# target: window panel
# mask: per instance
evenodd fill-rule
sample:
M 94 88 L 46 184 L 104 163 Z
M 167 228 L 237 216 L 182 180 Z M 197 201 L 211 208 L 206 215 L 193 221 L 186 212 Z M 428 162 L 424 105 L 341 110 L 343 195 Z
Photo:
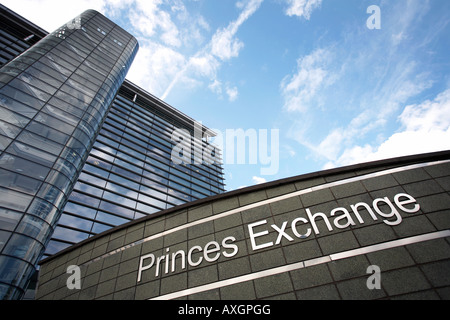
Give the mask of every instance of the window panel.
M 18 135 L 21 130 L 20 128 L 11 124 L 0 120 L 0 134 L 10 138 L 14 138 Z
M 75 243 L 81 242 L 89 237 L 89 235 L 90 234 L 79 231 L 77 231 L 62 227 L 63 226 L 58 226 L 55 230 L 54 234 L 53 235 L 54 238 L 63 239 L 66 241 L 69 241 Z
M 130 219 L 134 219 L 134 211 L 112 203 L 106 201 L 102 201 L 99 208 L 105 211 L 113 213 L 116 215 L 122 216 Z
M 64 227 L 65 226 L 84 231 L 89 232 L 90 232 L 91 228 L 92 228 L 93 222 L 89 220 L 83 219 L 79 217 L 73 216 L 66 213 L 61 216 L 61 217 L 58 222 L 58 226 Z
M 129 222 L 130 220 L 100 211 L 99 211 L 96 217 L 96 220 L 108 224 L 116 226 L 119 225 Z
M 111 191 L 116 192 L 122 195 L 130 198 L 137 199 L 138 197 L 138 193 L 127 188 L 122 187 L 116 184 L 109 182 L 108 182 L 105 188 Z
M 43 243 L 47 239 L 49 234 L 53 232 L 53 229 L 46 222 L 39 218 L 34 216 L 28 215 L 24 215 L 23 218 L 15 231 L 15 232 L 27 235 Z
M 96 215 L 97 210 L 95 209 L 89 208 L 85 206 L 78 204 L 74 203 L 69 200 L 67 204 L 64 209 L 64 212 L 72 213 L 74 215 L 85 217 L 90 219 L 94 219 Z
M 4 248 L 2 253 L 7 255 L 11 255 L 17 258 L 20 258 L 27 261 L 34 261 L 38 256 L 43 248 L 43 245 L 31 238 L 18 234 L 13 234 L 11 238 L 7 244 Z
M 122 206 L 124 206 L 135 209 L 134 208 L 136 207 L 136 201 L 126 198 L 117 194 L 111 192 L 105 191 L 103 195 L 103 198 L 112 202 L 114 202 L 119 204 Z
M 147 214 L 152 214 L 160 211 L 162 210 L 151 206 L 140 203 L 138 203 L 137 206 L 137 210 L 144 212 Z
M 45 178 L 50 170 L 49 168 L 27 160 L 21 158 L 10 154 L 4 153 L 0 158 L 0 168 L 2 168 L 21 174 L 24 172 L 26 172 L 28 176 L 41 180 Z
M 35 198 L 31 204 L 30 207 L 27 212 L 40 218 L 47 222 L 48 224 L 52 225 L 55 223 L 55 219 L 58 217 L 57 214 L 57 208 L 52 205 L 52 204 L 45 200 L 37 198 Z
M 24 213 L 4 208 L 0 208 L 0 229 L 9 231 L 13 231 L 16 227 L 19 222 L 22 218 Z
M 41 181 L 34 179 L 9 171 L 0 168 L 0 186 L 17 191 L 26 193 L 31 195 L 35 195 L 42 183 Z
M 23 107 L 28 109 L 20 114 L 13 112 L 2 107 L 0 107 L 0 118 L 8 123 L 10 123 L 19 127 L 24 127 L 28 124 L 30 120 L 37 112 L 36 110 L 27 107 Z M 0 96 L 0 100 L 1 102 L 1 98 Z
M 34 133 L 24 130 L 21 134 L 16 140 L 31 146 L 35 146 L 44 151 L 56 156 L 60 154 L 62 149 L 63 149 L 63 145 L 50 140 L 43 137 Z M 53 138 L 57 138 L 54 135 Z

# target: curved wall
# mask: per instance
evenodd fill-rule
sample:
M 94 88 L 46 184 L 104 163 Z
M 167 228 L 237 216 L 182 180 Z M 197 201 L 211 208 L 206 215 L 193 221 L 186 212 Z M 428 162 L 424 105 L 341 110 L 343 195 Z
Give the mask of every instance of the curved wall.
M 436 299 L 450 299 L 450 151 L 387 160 L 314 173 L 235 191 L 176 207 L 113 229 L 70 248 L 42 262 L 37 299 L 223 299 L 383 299 L 387 298 Z

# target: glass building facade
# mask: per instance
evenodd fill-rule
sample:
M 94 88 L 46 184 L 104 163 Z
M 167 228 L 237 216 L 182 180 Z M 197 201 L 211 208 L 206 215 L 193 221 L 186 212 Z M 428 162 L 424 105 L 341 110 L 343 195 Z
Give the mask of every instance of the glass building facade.
M 22 297 L 27 283 L 39 260 L 110 228 L 173 206 L 224 192 L 223 170 L 219 150 L 214 150 L 214 163 L 209 165 L 197 164 L 175 165 L 171 159 L 171 151 L 176 143 L 172 138 L 173 131 L 181 127 L 187 135 L 183 139 L 192 145 L 192 158 L 200 150 L 210 147 L 206 140 L 201 140 L 199 149 L 194 147 L 198 141 L 193 139 L 196 122 L 139 87 L 124 79 L 138 48 L 137 41 L 128 33 L 95 11 L 87 11 L 59 29 L 50 34 L 0 4 L 0 183 L 0 299 L 16 299 Z M 200 129 L 207 135 L 214 135 L 205 126 Z
M 86 11 L 76 19 L 76 23 L 70 22 L 47 36 L 22 54 L 2 67 L 0 77 L 0 117 L 2 132 L 0 139 L 0 197 L 2 230 L 0 234 L 0 296 L 7 298 L 16 298 L 22 295 L 29 277 L 42 255 L 98 133 L 109 108 L 138 50 L 137 40 L 96 11 Z
M 220 152 L 215 155 L 216 161 L 211 165 L 175 165 L 171 159 L 171 152 L 175 142 L 171 140 L 173 131 L 179 128 L 187 130 L 190 134 L 185 138 L 193 137 L 194 120 L 184 119 L 177 119 L 174 115 L 167 112 L 165 104 L 126 80 L 113 103 L 85 165 L 66 206 L 58 225 L 46 251 L 45 256 L 51 255 L 103 231 L 141 217 L 188 202 L 224 192 Z M 204 150 L 207 142 L 202 141 Z

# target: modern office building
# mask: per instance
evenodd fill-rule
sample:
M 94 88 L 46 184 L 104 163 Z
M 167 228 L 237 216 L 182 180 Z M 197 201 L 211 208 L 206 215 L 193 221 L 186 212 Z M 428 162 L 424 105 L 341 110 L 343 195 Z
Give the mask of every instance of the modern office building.
M 378 161 L 302 175 L 234 191 L 196 201 L 139 219 L 107 231 L 64 250 L 42 261 L 37 298 L 45 300 L 76 299 L 157 300 L 216 300 L 401 299 L 450 299 L 450 151 Z M 212 314 L 221 314 L 224 308 L 212 308 Z M 260 301 L 258 305 L 270 305 L 271 301 Z M 183 307 L 201 305 L 181 303 Z M 244 315 L 248 309 L 239 308 Z
M 187 202 L 223 192 L 224 186 L 219 149 L 213 154 L 214 160 L 211 166 L 196 162 L 174 165 L 171 155 L 173 147 L 181 138 L 192 147 L 192 158 L 199 149 L 209 147 L 207 140 L 193 139 L 198 123 L 125 79 L 126 74 L 138 49 L 138 43 L 134 37 L 99 13 L 89 10 L 50 34 L 5 7 L 0 5 L 0 148 L 0 298 L 5 299 L 21 298 L 38 261 L 74 244 L 115 226 Z M 201 136 L 212 136 L 210 130 L 200 125 Z

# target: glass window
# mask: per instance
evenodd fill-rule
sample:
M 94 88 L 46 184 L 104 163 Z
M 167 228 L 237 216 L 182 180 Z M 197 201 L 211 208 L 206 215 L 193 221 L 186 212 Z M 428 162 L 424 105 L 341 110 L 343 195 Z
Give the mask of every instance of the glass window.
M 56 142 L 64 146 L 69 138 L 69 135 L 59 131 L 53 129 L 47 125 L 34 121 L 33 121 L 27 126 L 27 130 L 48 139 Z
M 53 238 L 46 247 L 46 252 L 45 250 L 44 258 L 48 256 L 48 255 L 52 255 L 65 249 L 72 245 L 71 244 L 63 242 L 57 241 L 58 240 Z
M 44 183 L 41 187 L 37 195 L 39 197 L 48 201 L 52 203 L 56 203 L 62 200 L 63 194 L 61 190 L 54 186 L 46 183 Z
M 2 265 L 2 268 L 0 272 L 0 282 L 7 283 L 13 283 L 18 286 L 24 286 L 25 284 L 24 282 L 28 280 L 28 277 L 23 276 L 29 274 L 33 268 L 34 269 L 33 265 L 25 261 L 18 259 L 10 257 L 4 256 L 0 256 L 0 265 Z M 9 291 L 5 296 L 12 299 L 19 299 L 19 297 L 11 297 Z
M 77 116 L 69 113 L 65 110 L 55 107 L 47 103 L 43 110 L 47 115 L 52 115 L 56 118 L 65 122 L 74 127 L 78 125 L 79 119 Z
M 44 249 L 43 245 L 31 238 L 23 235 L 17 234 L 13 234 L 11 238 L 3 250 L 2 254 L 10 255 L 24 260 L 29 261 L 34 263 L 43 249 Z
M 109 229 L 111 229 L 111 226 L 102 224 L 97 222 L 93 224 L 92 231 L 93 234 L 98 234 L 103 232 Z
M 61 217 L 58 222 L 58 226 L 64 227 L 68 227 L 81 230 L 83 231 L 90 232 L 93 223 L 92 221 L 73 216 L 69 214 L 65 213 Z
M 74 215 L 85 217 L 90 219 L 94 219 L 96 215 L 96 209 L 89 208 L 85 206 L 71 202 L 69 198 L 69 202 L 65 205 L 64 212 L 70 213 Z
M 31 107 L 15 100 L 5 95 L 1 94 L 0 95 L 0 106 L 1 106 L 14 112 L 17 114 L 19 114 L 28 118 L 32 118 L 37 112 L 36 107 L 35 109 L 32 105 Z M 6 117 L 2 117 L 3 120 Z
M 15 89 L 12 90 L 9 88 L 4 91 L 6 94 L 19 101 L 25 101 L 21 99 L 24 99 L 30 102 L 32 107 L 43 106 L 44 102 L 50 99 L 51 95 L 33 86 L 32 86 L 25 82 L 16 78 L 10 82 L 8 86 L 10 86 Z M 35 100 L 32 98 L 36 98 L 42 101 Z M 29 95 L 29 97 L 26 96 Z
M 111 192 L 105 191 L 103 195 L 103 198 L 112 202 L 114 202 L 120 204 L 121 206 L 125 206 L 131 208 L 135 208 L 136 204 L 136 201 L 126 198 L 117 194 Z
M 47 175 L 50 169 L 41 165 L 6 153 L 4 153 L 0 158 L 0 167 L 8 170 L 13 171 L 19 174 L 23 174 L 24 171 L 28 176 L 36 178 L 40 180 L 44 179 Z
M 33 76 L 33 80 L 37 78 L 43 81 L 48 85 L 45 86 L 51 86 L 52 90 L 56 90 L 61 85 L 65 79 L 60 76 L 55 76 L 57 77 L 48 74 L 45 72 L 52 72 L 52 70 L 48 68 L 43 69 L 39 70 L 33 67 L 29 67 L 26 71 L 29 75 Z M 51 92 L 46 91 L 49 93 Z
M 173 197 L 169 196 L 168 197 L 168 202 L 169 202 L 175 205 L 180 205 L 186 203 L 186 201 L 190 201 L 188 200 L 185 201 L 178 198 Z
M 157 212 L 161 211 L 161 209 L 149 206 L 150 205 L 141 204 L 143 203 L 138 203 L 137 206 L 137 210 L 144 212 L 149 215 Z
M 116 192 L 122 195 L 133 199 L 137 199 L 138 197 L 138 193 L 127 188 L 122 187 L 116 184 L 109 182 L 108 182 L 105 188 L 111 191 Z
M 29 73 L 23 73 L 17 78 L 19 79 L 26 83 L 30 85 L 28 87 L 33 93 L 36 92 L 36 87 L 40 89 L 44 92 L 50 95 L 52 95 L 56 92 L 57 88 L 47 83 L 42 81 L 31 74 Z M 50 98 L 47 96 L 45 100 L 46 101 Z
M 114 165 L 111 171 L 120 175 L 134 181 L 140 182 L 140 176 L 130 171 L 118 167 L 114 167 Z M 133 189 L 139 189 L 134 187 Z M 136 183 L 135 185 L 137 185 Z
M 116 215 L 124 217 L 131 219 L 134 219 L 134 210 L 131 210 L 121 206 L 120 206 L 106 201 L 102 201 L 99 208 L 105 211 L 110 212 Z
M 23 213 L 8 209 L 2 208 L 0 208 L 0 229 L 9 231 L 13 231 L 16 227 L 23 215 Z
M 102 196 L 103 191 L 104 190 L 97 187 L 92 186 L 88 184 L 78 181 L 75 185 L 74 190 L 82 191 L 83 192 L 93 196 L 100 197 Z
M 145 186 L 141 185 L 140 192 L 152 196 L 156 198 L 164 201 L 166 200 L 167 194 Z M 163 187 L 161 188 L 164 188 L 166 190 L 168 189 Z
M 0 186 L 10 189 L 29 194 L 34 195 L 38 190 L 42 183 L 41 181 L 34 179 L 9 171 L 0 168 Z
M 141 201 L 148 205 L 154 206 L 159 208 L 161 209 L 165 209 L 166 207 L 166 203 L 162 201 L 156 199 L 142 194 L 140 194 L 139 197 L 139 201 Z
M 27 111 L 21 112 L 21 114 L 16 113 L 6 109 L 2 107 L 0 107 L 0 116 L 2 120 L 20 127 L 24 127 L 28 124 L 30 120 L 29 118 L 32 118 L 37 112 L 36 110 L 29 108 Z M 1 96 L 0 99 L 1 101 Z
M 69 198 L 71 201 L 81 203 L 87 206 L 95 207 L 99 207 L 98 206 L 100 202 L 100 199 L 94 197 L 74 191 L 70 194 L 70 198 Z
M 63 193 L 67 194 L 72 184 L 71 178 L 72 179 L 75 177 L 67 177 L 63 174 L 55 170 L 51 170 L 47 177 L 45 181 L 46 182 L 52 185 L 53 185 L 62 191 Z
M 99 187 L 103 187 L 106 185 L 106 181 L 103 179 L 96 177 L 93 176 L 87 172 L 82 172 L 79 177 L 79 181 L 82 181 L 90 183 L 95 185 Z
M 24 130 L 16 140 L 19 141 L 30 146 L 34 146 L 45 152 L 49 153 L 55 156 L 51 158 L 56 158 L 56 156 L 60 154 L 64 146 L 63 145 L 45 138 L 44 137 L 28 131 Z M 26 159 L 31 159 L 30 157 Z
M 112 166 L 109 162 L 101 160 L 99 158 L 91 156 L 89 156 L 86 162 L 98 167 L 99 167 L 106 170 L 110 170 Z M 93 154 L 92 151 L 91 154 Z
M 12 139 L 7 138 L 1 135 L 0 136 L 0 152 L 5 150 L 9 145 L 12 141 Z
M 8 240 L 11 234 L 10 232 L 2 231 L 0 229 L 0 253 L 1 251 Z
M 72 105 L 67 102 L 60 99 L 56 97 L 53 97 L 49 102 L 50 105 L 58 108 L 73 116 L 77 118 L 81 118 L 84 114 L 84 110 Z
M 49 235 L 53 230 L 47 223 L 37 217 L 29 215 L 24 215 L 23 218 L 15 231 L 19 233 L 27 235 L 43 243 L 45 242 Z
M 38 62 L 34 63 L 29 72 L 36 76 L 40 78 L 42 73 L 43 80 L 48 82 L 56 87 L 59 87 L 67 78 L 63 73 L 59 72 L 52 68 L 49 68 L 49 66 L 42 63 L 38 61 Z M 55 80 L 50 80 L 53 79 Z
M 30 206 L 30 207 L 27 212 L 40 218 L 47 222 L 48 224 L 52 225 L 57 221 L 55 221 L 58 216 L 57 215 L 57 208 L 52 205 L 52 204 L 45 200 L 37 198 L 35 198 Z
M 0 199 L 2 199 L 2 206 L 9 209 L 20 211 L 22 212 L 26 210 L 32 200 L 32 196 L 4 188 L 0 187 Z
M 0 134 L 6 136 L 10 138 L 15 138 L 19 133 L 21 129 L 18 127 L 6 122 L 0 120 Z
M 93 166 L 89 164 L 86 164 L 83 169 L 83 170 L 96 175 L 100 176 L 105 179 L 107 179 L 109 175 L 109 172 L 97 167 Z
M 25 159 L 28 159 L 32 161 L 40 164 L 47 167 L 52 167 L 57 157 L 57 156 L 45 151 L 34 148 L 23 144 L 18 142 L 13 142 L 6 151 L 10 154 L 21 157 Z M 27 168 L 25 172 L 28 174 L 29 169 Z
M 66 158 L 69 159 L 71 153 L 75 158 L 75 155 L 73 155 L 73 152 L 76 152 L 80 157 L 84 157 L 87 151 L 85 145 L 83 145 L 80 141 L 73 137 L 72 136 L 66 145 L 66 149 L 64 150 L 70 150 L 67 152 L 69 152 Z
M 126 186 L 132 189 L 137 190 L 139 189 L 139 184 L 135 182 L 133 182 L 125 178 L 112 173 L 111 173 L 109 178 L 110 180 L 122 185 Z
M 99 211 L 97 215 L 96 220 L 107 224 L 115 226 L 120 225 L 126 223 L 130 221 L 131 220 L 127 219 L 113 215 L 100 211 Z
M 89 234 L 87 233 L 70 229 L 60 226 L 58 226 L 55 230 L 54 235 L 53 233 L 53 238 L 62 239 L 75 243 L 81 242 L 89 237 Z

